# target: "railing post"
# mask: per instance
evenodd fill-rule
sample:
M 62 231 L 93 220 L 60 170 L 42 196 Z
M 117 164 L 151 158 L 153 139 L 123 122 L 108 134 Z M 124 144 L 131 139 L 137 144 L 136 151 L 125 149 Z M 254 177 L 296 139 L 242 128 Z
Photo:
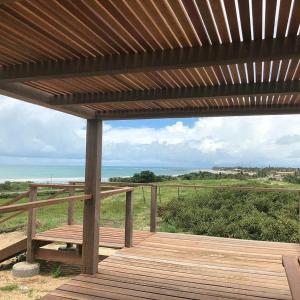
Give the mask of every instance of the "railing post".
M 74 223 L 74 213 L 75 205 L 74 201 L 68 201 L 68 217 L 67 224 L 69 225 L 73 225 Z M 69 188 L 68 192 L 70 197 L 75 196 L 75 187 L 71 187 L 73 188 Z M 73 249 L 73 244 L 69 243 L 66 244 L 66 249 Z M 69 184 L 74 186 L 76 184 L 71 182 Z
M 151 201 L 150 218 L 150 232 L 156 232 L 157 222 L 157 187 L 156 185 L 152 185 L 151 188 Z
M 68 204 L 68 225 L 73 225 L 74 223 L 74 205 L 75 205 L 74 201 L 69 201 Z M 75 195 L 75 187 L 73 187 L 69 189 L 69 195 L 70 197 Z M 70 183 L 70 185 L 75 185 L 74 183 Z
M 125 247 L 132 247 L 133 245 L 133 202 L 133 191 L 129 191 L 127 192 L 126 193 L 126 206 L 125 225 Z
M 36 233 L 36 208 L 33 208 L 28 210 L 28 214 L 27 233 L 27 248 L 26 261 L 29 263 L 33 263 L 34 259 L 34 251 L 35 251 L 33 243 L 33 239 Z M 37 187 L 30 187 L 29 200 L 29 202 L 33 202 L 37 200 Z

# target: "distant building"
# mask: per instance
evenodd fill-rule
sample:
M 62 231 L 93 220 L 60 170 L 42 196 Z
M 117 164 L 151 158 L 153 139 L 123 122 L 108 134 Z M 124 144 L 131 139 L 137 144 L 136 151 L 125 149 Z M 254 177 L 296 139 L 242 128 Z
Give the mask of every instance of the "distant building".
M 275 171 L 271 173 L 270 178 L 274 180 L 282 181 L 284 178 L 285 177 L 289 175 L 295 175 L 295 171 Z

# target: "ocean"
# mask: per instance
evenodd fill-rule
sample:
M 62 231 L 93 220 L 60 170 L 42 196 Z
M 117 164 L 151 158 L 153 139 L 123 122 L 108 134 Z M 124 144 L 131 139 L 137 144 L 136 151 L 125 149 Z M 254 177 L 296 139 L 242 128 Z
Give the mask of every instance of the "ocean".
M 31 181 L 41 183 L 61 183 L 71 181 L 80 181 L 84 180 L 84 166 L 58 166 L 50 165 L 52 166 L 29 165 L 2 165 L 0 168 L 0 183 L 7 181 Z M 151 170 L 157 175 L 176 175 L 188 173 L 194 171 L 193 169 L 172 167 L 132 167 L 104 166 L 102 169 L 102 180 L 105 181 L 112 177 L 119 177 L 131 176 L 136 173 L 146 170 Z

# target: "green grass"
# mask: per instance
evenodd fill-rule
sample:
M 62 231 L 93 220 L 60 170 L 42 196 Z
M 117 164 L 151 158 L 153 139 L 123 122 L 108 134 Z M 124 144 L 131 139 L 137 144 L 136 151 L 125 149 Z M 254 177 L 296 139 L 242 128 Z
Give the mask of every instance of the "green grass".
M 123 228 L 125 219 L 125 194 L 120 194 L 101 200 L 101 207 L 100 225 L 104 226 L 119 227 Z M 256 186 L 273 187 L 299 188 L 300 185 L 292 184 L 284 182 L 267 181 L 261 180 L 251 180 L 223 179 L 213 180 L 179 180 L 161 183 L 163 184 L 214 185 Z M 39 208 L 37 211 L 37 232 L 42 231 L 66 224 L 67 220 L 67 203 Z M 150 188 L 145 186 L 143 190 L 141 187 L 134 189 L 134 229 L 149 230 L 150 198 Z M 209 192 L 209 189 L 183 188 L 178 189 L 170 187 L 160 187 L 158 190 L 158 203 L 159 207 L 163 207 L 172 200 L 180 198 L 181 199 L 189 198 Z M 25 213 L 0 225 L 2 229 L 16 228 L 23 225 L 26 226 L 27 220 L 27 214 Z M 82 224 L 83 206 L 83 202 L 76 202 L 75 207 L 75 220 L 77 224 Z M 181 230 L 172 224 L 166 224 L 166 222 L 160 222 L 160 226 L 159 230 L 174 232 Z M 9 199 L 0 197 L 0 205 Z M 51 195 L 42 195 L 38 199 L 46 199 Z M 9 215 L 4 213 L 0 218 Z M 29 199 L 24 199 L 20 202 L 25 202 Z M 66 192 L 62 197 L 68 195 Z
M 60 264 L 57 264 L 57 266 L 55 266 L 51 272 L 52 277 L 54 278 L 58 278 L 62 276 L 62 273 Z
M 2 287 L 0 287 L 0 291 L 6 292 L 10 292 L 18 289 L 18 285 L 16 284 L 10 284 L 6 285 Z

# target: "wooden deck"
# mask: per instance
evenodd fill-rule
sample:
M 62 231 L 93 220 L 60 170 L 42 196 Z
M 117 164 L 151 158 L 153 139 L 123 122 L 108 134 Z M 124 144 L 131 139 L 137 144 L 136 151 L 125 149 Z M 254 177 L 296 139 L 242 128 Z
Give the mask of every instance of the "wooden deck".
M 300 255 L 300 246 L 296 244 L 251 241 L 179 234 L 156 233 L 133 248 L 124 248 L 100 263 L 98 274 L 94 275 L 80 275 L 44 297 L 45 300 L 68 299 L 153 299 L 165 300 L 186 299 L 216 300 L 225 299 L 291 299 L 289 288 L 284 269 L 281 262 L 282 254 L 291 255 Z
M 67 225 L 60 227 L 56 228 L 37 234 L 34 238 L 34 240 L 43 241 L 70 243 L 80 245 L 82 244 L 82 225 Z M 113 248 L 123 248 L 124 246 L 125 234 L 124 229 L 104 227 L 100 227 L 99 232 L 100 239 L 99 246 Z M 145 231 L 133 231 L 133 245 L 136 245 L 143 241 L 146 238 L 152 235 L 152 233 Z

